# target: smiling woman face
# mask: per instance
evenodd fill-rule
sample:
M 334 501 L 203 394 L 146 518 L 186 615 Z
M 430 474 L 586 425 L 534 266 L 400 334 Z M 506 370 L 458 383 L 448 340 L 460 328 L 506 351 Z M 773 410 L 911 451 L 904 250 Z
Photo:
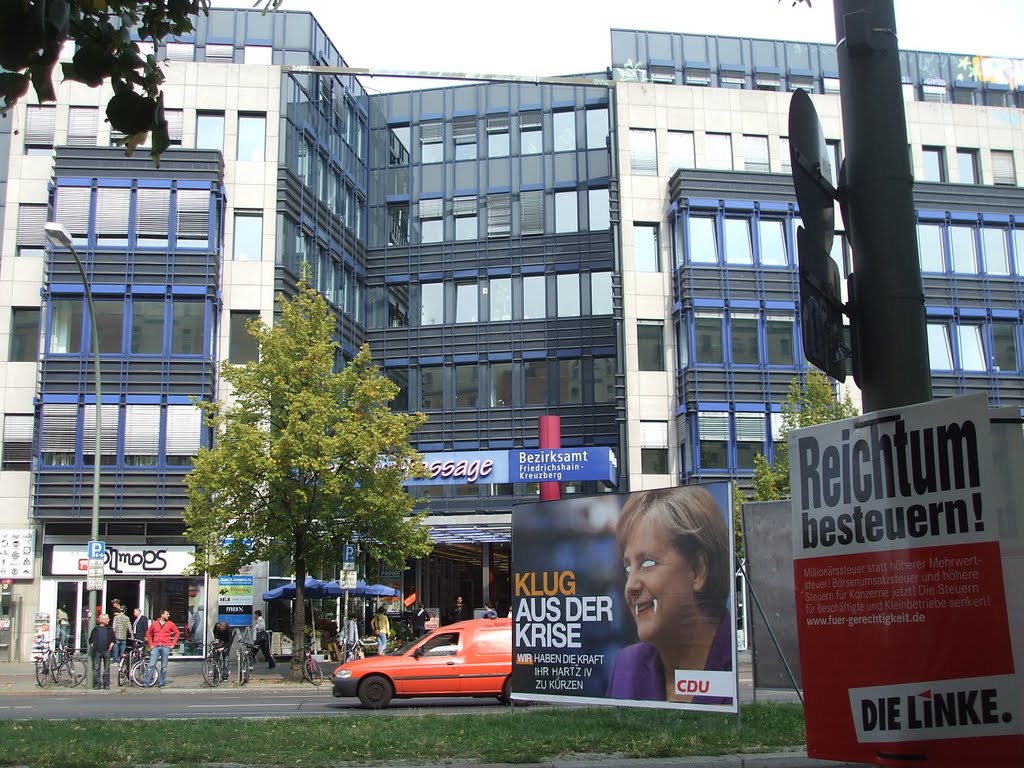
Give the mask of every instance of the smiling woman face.
M 693 564 L 673 545 L 663 525 L 648 518 L 638 522 L 623 550 L 623 563 L 627 577 L 624 592 L 627 606 L 636 623 L 639 640 L 652 643 L 656 646 L 678 644 L 687 624 L 701 619 L 701 613 L 694 595 L 704 586 L 706 571 L 703 561 Z

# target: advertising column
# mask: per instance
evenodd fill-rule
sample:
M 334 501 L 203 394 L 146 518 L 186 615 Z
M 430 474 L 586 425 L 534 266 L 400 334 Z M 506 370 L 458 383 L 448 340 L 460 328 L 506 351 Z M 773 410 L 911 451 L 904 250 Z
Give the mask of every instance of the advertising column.
M 987 398 L 981 395 L 932 402 L 793 431 L 789 437 L 794 525 L 794 570 L 800 658 L 805 696 L 808 753 L 811 757 L 891 765 L 912 762 L 934 766 L 1019 766 L 1024 749 L 1020 695 L 1008 625 L 999 537 L 1000 490 L 994 470 Z

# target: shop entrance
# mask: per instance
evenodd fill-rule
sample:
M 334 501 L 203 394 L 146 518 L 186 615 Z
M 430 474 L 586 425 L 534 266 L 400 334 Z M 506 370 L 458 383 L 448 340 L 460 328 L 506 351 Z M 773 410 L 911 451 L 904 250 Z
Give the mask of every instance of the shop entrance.
M 107 578 L 104 609 L 108 614 L 113 610 L 112 606 L 114 599 L 118 599 L 125 610 L 126 614 L 130 617 L 134 608 L 143 606 L 141 599 L 141 580 L 135 579 L 113 580 Z

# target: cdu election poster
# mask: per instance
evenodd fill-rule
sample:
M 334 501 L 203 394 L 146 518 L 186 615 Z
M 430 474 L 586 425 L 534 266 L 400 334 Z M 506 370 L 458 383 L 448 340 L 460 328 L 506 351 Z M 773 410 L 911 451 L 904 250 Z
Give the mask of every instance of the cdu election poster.
M 512 692 L 517 699 L 737 712 L 736 636 L 731 484 L 725 482 L 515 505 L 512 512 L 513 646 Z
M 993 445 L 987 396 L 979 395 L 935 401 L 792 431 L 788 437 L 794 525 L 794 569 L 800 660 L 804 687 L 808 753 L 811 757 L 887 765 L 912 763 L 933 766 L 1019 766 L 1024 753 L 1020 679 L 1016 672 L 1005 597 L 1000 529 L 1008 501 L 993 460 Z

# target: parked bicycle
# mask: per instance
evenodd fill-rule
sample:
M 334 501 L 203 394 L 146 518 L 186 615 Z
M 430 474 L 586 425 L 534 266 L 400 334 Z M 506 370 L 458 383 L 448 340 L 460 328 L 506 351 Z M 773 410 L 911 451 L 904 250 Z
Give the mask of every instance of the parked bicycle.
M 118 662 L 117 677 L 117 684 L 122 687 L 130 684 L 141 687 L 141 677 L 138 682 L 132 678 L 132 669 L 140 662 L 148 662 L 145 652 L 145 641 L 138 639 L 128 638 L 125 651 Z
M 304 649 L 303 668 L 303 679 L 311 683 L 315 686 L 319 686 L 323 683 L 324 674 L 315 656 L 312 644 L 307 644 Z
M 238 684 L 243 687 L 249 680 L 259 648 L 256 644 L 243 639 L 239 641 L 239 648 L 237 662 Z
M 58 644 L 55 648 L 46 648 L 38 652 L 35 661 L 35 673 L 38 686 L 43 687 L 50 683 L 59 683 L 57 671 L 60 666 L 71 654 L 70 647 Z
M 212 643 L 203 663 L 202 670 L 204 681 L 209 687 L 216 687 L 223 681 L 227 680 L 224 655 L 226 651 L 225 647 L 219 643 Z

